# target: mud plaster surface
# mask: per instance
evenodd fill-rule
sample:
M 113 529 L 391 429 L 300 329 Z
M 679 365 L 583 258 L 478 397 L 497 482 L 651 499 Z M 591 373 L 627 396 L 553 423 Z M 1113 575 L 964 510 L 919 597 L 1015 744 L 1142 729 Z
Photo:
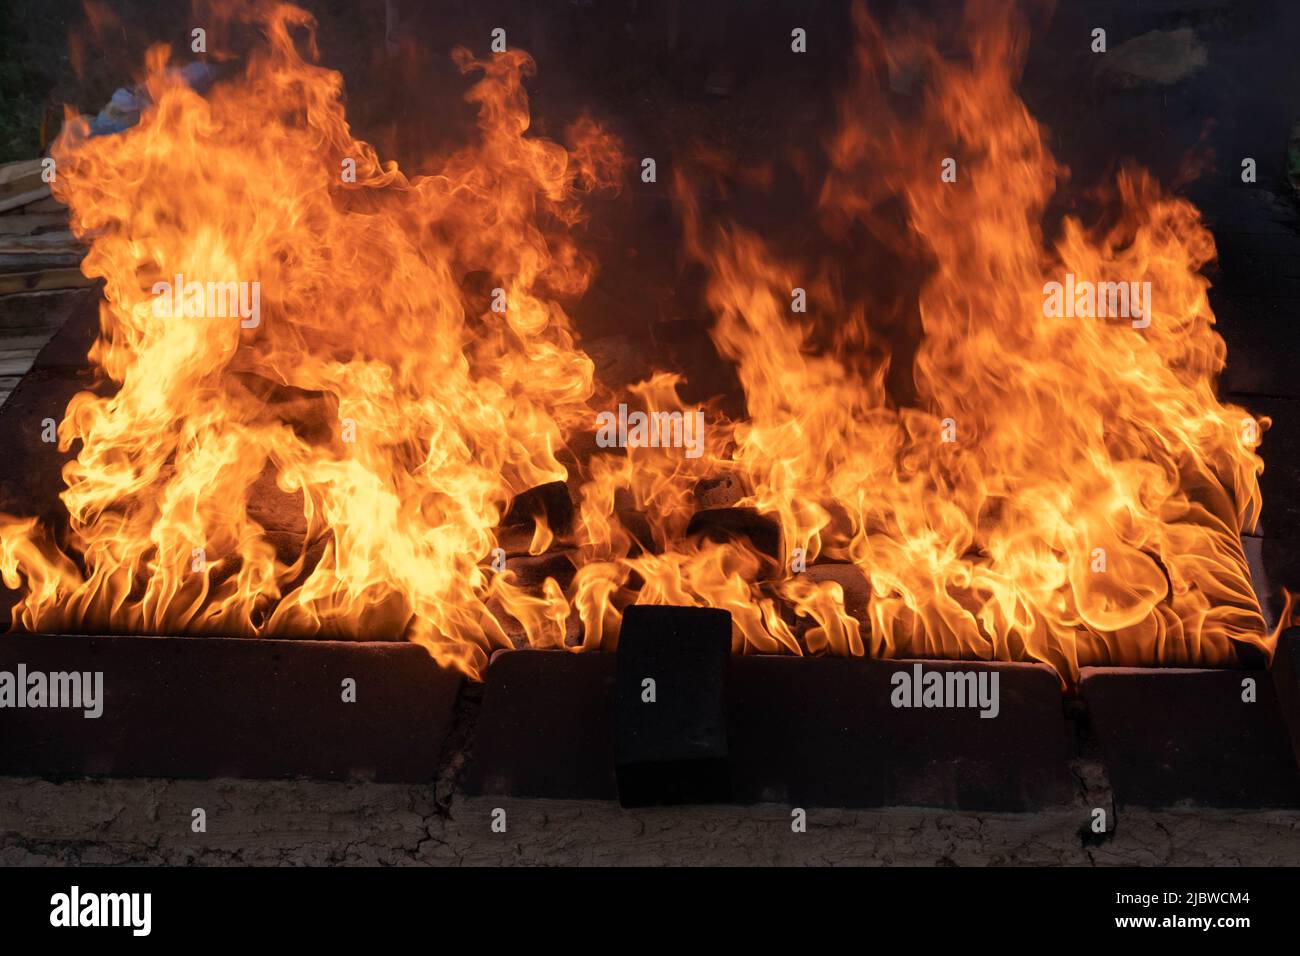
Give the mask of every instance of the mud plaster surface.
M 61 781 L 0 776 L 0 865 L 138 864 L 259 865 L 432 865 L 455 866 L 546 865 L 999 865 L 1300 865 L 1300 814 L 1295 811 L 1178 809 L 1120 810 L 1105 838 L 1087 832 L 1088 810 L 1082 806 L 1032 814 L 999 814 L 908 808 L 860 811 L 809 809 L 806 833 L 792 833 L 790 808 L 782 806 L 626 809 L 604 802 L 470 798 L 457 794 L 440 804 L 431 785 L 230 780 L 84 779 Z M 191 833 L 191 811 L 200 806 L 207 812 L 207 833 Z M 493 809 L 505 808 L 507 832 L 492 833 Z

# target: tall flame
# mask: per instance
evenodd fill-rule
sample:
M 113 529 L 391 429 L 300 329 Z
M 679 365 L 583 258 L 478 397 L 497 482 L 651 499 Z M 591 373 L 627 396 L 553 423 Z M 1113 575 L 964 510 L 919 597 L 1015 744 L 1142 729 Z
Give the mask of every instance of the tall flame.
M 564 232 L 578 220 L 580 192 L 601 184 L 618 161 L 612 143 L 591 123 L 579 126 L 575 151 L 531 136 L 521 76 L 532 68 L 526 53 L 512 52 L 481 61 L 457 50 L 461 70 L 483 75 L 468 96 L 478 108 L 482 142 L 446 158 L 438 174 L 410 179 L 350 134 L 341 103 L 341 78 L 302 59 L 293 36 L 312 21 L 296 7 L 264 8 L 265 43 L 238 77 L 201 98 L 170 70 L 165 47 L 150 51 L 146 86 L 152 103 L 137 129 L 91 140 L 74 120 L 57 148 L 62 196 L 73 210 L 75 229 L 95 237 L 83 269 L 106 280 L 100 338 L 90 357 L 119 388 L 111 397 L 76 395 L 59 430 L 61 448 L 82 447 L 63 475 L 77 562 L 52 554 L 26 522 L 5 529 L 2 566 L 7 583 L 24 577 L 27 594 L 15 617 L 23 628 L 51 630 L 83 624 L 132 631 L 401 634 L 406 627 L 443 658 L 474 670 L 505 637 L 486 605 L 489 582 L 477 563 L 495 544 L 492 531 L 515 492 L 566 475 L 556 456 L 569 429 L 587 424 L 593 365 L 577 348 L 561 301 L 581 293 L 594 269 Z M 258 282 L 261 315 L 255 329 L 236 318 L 157 316 L 153 289 L 176 276 L 205 283 Z M 276 501 L 296 513 L 297 542 L 279 555 L 260 520 Z M 504 291 L 505 313 L 493 312 L 488 294 L 465 291 L 472 274 Z
M 1215 248 L 1195 209 L 1134 168 L 1120 172 L 1105 227 L 1067 217 L 1050 244 L 1041 221 L 1062 173 L 1016 91 L 1025 31 L 1004 3 L 971 2 L 961 32 L 968 49 L 948 58 L 924 29 L 890 39 L 856 6 L 857 72 L 827 147 L 817 218 L 831 240 L 864 226 L 925 268 L 914 298 L 920 333 L 907 400 L 890 390 L 889 345 L 850 277 L 873 272 L 872 261 L 784 262 L 761 237 L 733 223 L 706 221 L 684 176 L 676 181 L 688 255 L 706 267 L 715 346 L 737 368 L 747 415 L 731 423 L 714 410 L 698 457 L 669 446 L 585 453 L 597 411 L 623 401 L 648 412 L 689 412 L 666 371 L 621 392 L 599 385 L 563 306 L 583 293 L 595 270 L 572 237 L 585 192 L 614 184 L 622 160 L 616 142 L 589 120 L 571 129 L 571 149 L 531 136 L 521 79 L 532 63 L 519 51 L 456 63 L 481 76 L 468 97 L 479 109 L 480 142 L 444 158 L 436 175 L 409 177 L 349 133 L 338 75 L 303 59 L 293 38 L 312 22 L 293 6 L 259 6 L 266 47 L 203 98 L 174 76 L 162 47 L 149 53 L 149 107 L 137 129 L 95 140 L 74 122 L 59 144 L 60 192 L 93 245 L 84 269 L 107 283 L 93 360 L 118 388 L 111 396 L 77 395 L 59 428 L 62 449 L 81 448 L 64 473 L 70 529 L 66 554 L 31 520 L 0 520 L 0 574 L 22 593 L 14 624 L 33 631 L 75 628 L 241 634 L 408 635 L 444 661 L 477 676 L 494 646 L 611 647 L 628 603 L 673 603 L 730 609 L 736 651 L 1048 661 L 1067 680 L 1085 663 L 1231 663 L 1242 645 L 1270 649 L 1238 536 L 1260 513 L 1258 431 L 1265 426 L 1214 395 L 1225 356 L 1199 271 Z M 527 551 L 561 545 L 574 574 L 550 574 L 538 586 L 491 564 L 510 502 L 525 489 L 560 480 L 577 492 L 572 529 L 535 521 Z M 1044 317 L 1044 286 L 1069 274 L 1095 282 L 1151 283 L 1151 321 Z M 259 282 L 261 321 L 156 314 L 155 282 Z M 723 476 L 738 489 L 732 503 L 779 530 L 774 544 L 697 532 L 698 487 Z M 929 81 L 919 108 L 898 111 L 882 79 L 890 69 L 920 71 Z M 807 289 L 809 314 L 791 313 L 792 289 Z M 904 222 L 884 225 L 883 207 L 899 200 Z M 941 161 L 957 158 L 957 182 L 940 181 Z
M 885 197 L 903 197 L 910 238 L 933 262 L 918 295 L 922 339 L 913 363 L 917 400 L 906 408 L 887 399 L 883 365 L 862 368 L 863 343 L 872 340 L 869 317 L 833 290 L 845 286 L 843 268 L 820 292 L 820 310 L 838 322 L 836 345 L 810 356 L 810 330 L 791 320 L 789 297 L 801 274 L 774 261 L 759 238 L 732 226 L 709 236 L 687 203 L 692 253 L 711 266 L 715 342 L 737 365 L 750 412 L 733 457 L 760 508 L 779 515 L 787 545 L 854 563 L 870 581 L 871 654 L 1042 660 L 1071 675 L 1084 663 L 1225 662 L 1235 659 L 1235 642 L 1268 648 L 1238 535 L 1258 520 L 1260 460 L 1254 449 L 1262 423 L 1216 399 L 1214 385 L 1225 358 L 1199 269 L 1214 256 L 1213 240 L 1189 202 L 1164 195 L 1147 174 L 1129 168 L 1118 174 L 1115 223 L 1093 231 L 1069 216 L 1053 249 L 1045 248 L 1041 224 L 1060 172 L 1013 86 L 1022 61 L 1023 33 L 1008 4 L 972 3 L 959 31 L 971 40 L 965 58 L 945 59 L 918 33 L 886 41 L 860 5 L 854 11 L 860 40 L 857 83 L 841 103 L 841 126 L 828 145 L 830 170 L 821 192 L 822 219 L 829 233 L 874 220 Z M 1044 289 L 1069 274 L 1095 282 L 1151 283 L 1151 322 L 1044 316 Z M 918 115 L 895 113 L 880 74 L 920 65 L 931 79 Z M 797 592 L 789 595 L 830 634 L 836 625 Z M 960 156 L 956 182 L 940 181 L 943 160 Z

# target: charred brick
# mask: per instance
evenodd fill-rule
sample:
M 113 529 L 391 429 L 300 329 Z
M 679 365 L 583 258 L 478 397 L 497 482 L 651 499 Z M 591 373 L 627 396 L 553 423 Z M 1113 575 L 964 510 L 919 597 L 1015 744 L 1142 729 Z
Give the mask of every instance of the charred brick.
M 1298 768 L 1300 768 L 1300 628 L 1293 627 L 1283 631 L 1279 637 L 1271 669 L 1275 690 Z
M 1082 668 L 1080 689 L 1100 745 L 1102 758 L 1120 805 L 1157 807 L 1188 803 L 1202 806 L 1248 808 L 1300 806 L 1300 777 L 1273 683 L 1266 671 L 1109 668 Z M 1254 682 L 1254 700 L 1245 700 L 1244 681 Z
M 424 649 L 414 645 L 201 637 L 94 637 L 10 635 L 0 642 L 0 669 L 13 672 L 22 664 L 28 672 L 102 672 L 102 715 L 90 720 L 78 709 L 4 709 L 0 739 L 0 772 L 12 774 L 195 777 L 313 778 L 419 782 L 434 779 L 462 677 L 438 666 Z M 355 699 L 345 699 L 344 680 L 355 680 Z
M 468 794 L 541 798 L 614 799 L 615 795 L 613 714 L 615 690 L 615 656 L 601 653 L 576 654 L 554 650 L 520 650 L 497 653 L 489 666 L 476 731 L 476 740 L 465 786 Z
M 730 798 L 726 711 L 726 688 L 731 642 L 731 617 L 729 612 L 713 609 L 657 606 L 633 606 L 625 609 L 617 657 L 616 769 L 620 802 L 625 806 L 721 802 Z

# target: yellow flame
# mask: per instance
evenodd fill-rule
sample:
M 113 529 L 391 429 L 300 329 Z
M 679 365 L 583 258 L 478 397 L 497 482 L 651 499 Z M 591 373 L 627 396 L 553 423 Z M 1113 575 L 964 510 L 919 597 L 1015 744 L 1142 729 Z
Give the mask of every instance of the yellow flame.
M 464 72 L 481 75 L 468 97 L 479 109 L 480 141 L 442 159 L 434 175 L 408 176 L 349 132 L 338 75 L 302 58 L 292 37 L 312 20 L 291 6 L 256 7 L 267 42 L 239 74 L 199 97 L 169 72 L 165 48 L 148 54 L 150 106 L 134 130 L 93 140 L 75 120 L 58 144 L 61 195 L 91 246 L 84 270 L 106 281 L 100 335 L 91 357 L 117 390 L 74 397 L 59 429 L 62 449 L 80 448 L 63 473 L 70 528 L 65 551 L 32 519 L 0 519 L 0 575 L 23 594 L 14 621 L 19 628 L 410 637 L 446 663 L 478 676 L 492 648 L 517 643 L 588 650 L 613 647 L 623 607 L 635 602 L 722 607 L 732 612 L 736 652 L 901 655 L 1047 661 L 1067 680 L 1085 663 L 1231 663 L 1240 645 L 1270 648 L 1238 538 L 1260 513 L 1258 423 L 1214 395 L 1225 357 L 1200 272 L 1215 248 L 1195 209 L 1134 168 L 1120 172 L 1104 228 L 1069 217 L 1050 243 L 1040 224 L 1062 172 L 1017 93 L 1025 29 L 1004 3 L 972 2 L 960 27 L 961 56 L 941 57 L 934 31 L 917 27 L 888 39 L 858 5 L 856 73 L 827 146 L 818 220 L 832 241 L 863 227 L 901 261 L 925 264 L 914 298 L 919 337 L 908 400 L 891 395 L 889 343 L 870 298 L 844 291 L 879 265 L 847 256 L 787 263 L 759 236 L 733 223 L 706 221 L 684 176 L 676 182 L 688 254 L 707 268 L 713 339 L 744 387 L 747 415 L 732 423 L 711 408 L 701 455 L 663 446 L 589 450 L 597 412 L 621 400 L 647 412 L 688 412 L 666 371 L 621 392 L 599 386 L 563 306 L 584 292 L 595 270 L 572 236 L 587 192 L 614 184 L 622 162 L 616 142 L 589 120 L 574 125 L 570 149 L 528 134 L 525 53 L 454 57 Z M 577 499 L 571 532 L 537 521 L 514 552 L 561 551 L 575 570 L 570 582 L 493 568 L 503 514 L 522 490 L 564 480 Z M 699 481 L 725 476 L 779 531 L 780 553 L 689 531 Z M 1151 283 L 1151 321 L 1045 316 L 1044 287 L 1068 274 L 1094 282 Z M 260 283 L 260 320 L 156 312 L 156 285 L 178 276 L 206 283 Z M 883 79 L 892 67 L 925 76 L 924 95 L 897 111 Z M 793 288 L 805 288 L 810 312 L 791 313 Z M 957 182 L 939 179 L 947 158 L 957 159 Z M 898 200 L 902 221 L 881 212 Z

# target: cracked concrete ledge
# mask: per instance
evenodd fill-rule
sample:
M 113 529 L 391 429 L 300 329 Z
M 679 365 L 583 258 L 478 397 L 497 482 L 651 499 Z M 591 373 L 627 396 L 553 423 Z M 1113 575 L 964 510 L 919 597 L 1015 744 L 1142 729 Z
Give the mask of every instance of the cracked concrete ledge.
M 1300 813 L 1293 810 L 1125 809 L 1103 838 L 1087 832 L 1088 809 L 1071 807 L 1031 814 L 960 812 L 935 809 L 809 810 L 806 833 L 792 833 L 789 806 L 624 809 L 606 802 L 472 798 L 457 794 L 440 806 L 432 785 L 281 781 L 82 778 L 57 782 L 38 778 L 0 777 L 0 865 L 593 865 L 1300 865 Z M 207 833 L 191 833 L 191 811 L 201 806 L 207 813 Z M 506 810 L 506 833 L 492 831 L 493 810 Z

